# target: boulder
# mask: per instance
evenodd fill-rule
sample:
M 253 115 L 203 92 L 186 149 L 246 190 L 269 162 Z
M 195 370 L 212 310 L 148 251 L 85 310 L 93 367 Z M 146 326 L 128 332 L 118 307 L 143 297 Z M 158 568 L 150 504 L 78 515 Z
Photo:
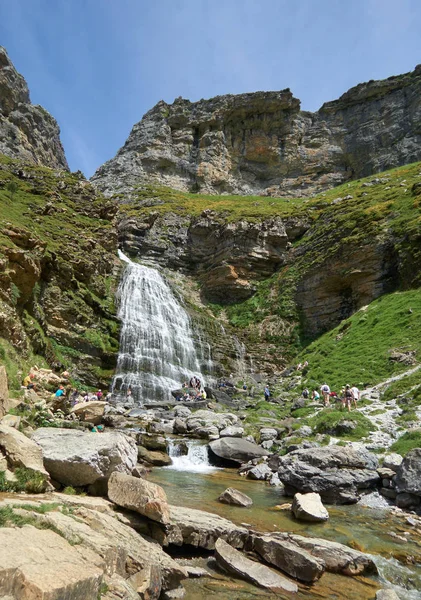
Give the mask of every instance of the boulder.
M 242 437 L 244 433 L 244 429 L 242 427 L 236 426 L 228 426 L 220 431 L 219 433 L 220 437 L 236 437 L 240 438 Z
M 77 404 L 73 407 L 72 411 L 80 420 L 88 422 L 97 425 L 101 423 L 103 418 L 106 404 L 106 402 L 98 400 L 87 402 L 82 402 Z
M 229 426 L 237 424 L 239 419 L 236 415 L 229 413 L 218 413 L 208 410 L 198 410 L 186 419 L 186 423 L 188 430 L 194 434 L 195 430 L 203 428 L 213 427 L 217 429 L 218 432 Z
M 17 429 L 19 429 L 19 427 L 21 423 L 21 417 L 16 415 L 10 414 L 6 414 L 5 416 L 1 418 L 1 424 L 10 427 Z
M 159 486 L 144 479 L 138 478 L 118 472 L 113 472 L 108 481 L 108 496 L 111 501 L 124 508 L 135 511 L 148 518 L 154 521 L 165 524 L 169 523 L 170 519 L 169 508 L 166 495 L 163 489 Z
M 141 446 L 138 446 L 138 460 L 146 462 L 155 466 L 167 466 L 172 464 L 172 459 L 164 452 L 147 450 L 147 449 Z
M 32 433 L 32 439 L 41 446 L 44 457 L 44 466 L 54 480 L 64 485 L 76 487 L 90 485 L 102 478 L 108 479 L 113 471 L 118 471 L 129 474 L 137 464 L 137 448 L 134 440 L 121 432 L 115 431 L 100 433 L 83 432 L 78 430 L 55 428 L 41 428 Z
M 161 435 L 157 435 L 139 434 L 137 437 L 137 443 L 141 446 L 149 450 L 158 450 L 166 452 L 167 448 L 167 441 L 165 437 Z
M 322 559 L 312 556 L 309 552 L 286 540 L 277 539 L 269 535 L 265 536 L 253 536 L 253 549 L 268 563 L 283 571 L 290 576 L 308 583 L 313 582 L 320 578 L 325 570 L 325 563 Z
M 166 544 L 173 544 L 179 546 L 186 544 L 197 547 L 209 550 L 214 550 L 216 541 L 220 538 L 226 541 L 235 547 L 239 548 L 243 547 L 248 537 L 248 531 L 245 527 L 240 527 L 228 520 L 215 514 L 195 509 L 182 507 L 170 506 L 170 525 L 166 527 L 168 531 Z
M 396 496 L 395 499 L 396 505 L 400 508 L 405 509 L 416 508 L 420 503 L 421 499 L 418 495 L 410 494 L 412 493 L 403 492 L 397 493 L 395 489 Z
M 214 440 L 219 438 L 219 431 L 217 426 L 213 425 L 209 425 L 207 426 L 200 426 L 196 428 L 189 433 L 196 437 L 202 439 Z
M 188 407 L 184 406 L 176 406 L 174 409 L 174 413 L 176 417 L 183 419 L 186 419 L 191 415 L 191 411 Z
M 382 466 L 391 470 L 395 472 L 396 473 L 401 464 L 403 460 L 402 456 L 396 453 L 392 453 L 385 455 Z
M 398 493 L 404 492 L 421 496 L 421 448 L 415 448 L 407 453 L 401 464 L 397 469 L 395 484 Z
M 312 556 L 323 560 L 326 566 L 326 571 L 337 573 L 350 576 L 365 574 L 377 574 L 377 569 L 371 557 L 361 552 L 339 543 L 317 538 L 306 537 L 294 534 L 284 533 L 274 533 L 269 536 L 278 539 L 285 540 L 309 552 Z
M 295 583 L 288 580 L 275 571 L 264 565 L 255 562 L 249 559 L 222 539 L 218 539 L 215 545 L 215 557 L 218 563 L 223 569 L 256 585 L 274 592 L 298 592 L 298 587 Z
M 400 598 L 396 592 L 392 589 L 381 589 L 376 592 L 376 600 L 400 600 Z
M 251 498 L 245 494 L 233 488 L 228 488 L 219 496 L 218 500 L 223 503 L 227 504 L 240 506 L 247 507 L 252 506 L 253 502 Z
M 49 489 L 49 475 L 44 466 L 42 449 L 37 443 L 27 437 L 22 433 L 14 428 L 10 427 L 6 425 L 0 424 L 0 449 L 6 458 L 8 467 L 12 470 L 17 467 L 23 467 L 41 473 L 45 479 L 45 489 Z
M 286 493 L 291 496 L 298 492 L 304 493 L 315 492 L 321 495 L 322 500 L 330 504 L 344 504 L 357 502 L 360 496 L 360 491 L 376 486 L 380 482 L 380 478 L 376 470 L 378 466 L 378 461 L 375 455 L 364 449 L 355 450 L 351 447 L 332 446 L 296 450 L 278 459 L 278 474 L 281 481 L 285 486 Z
M 251 468 L 247 473 L 247 478 L 255 480 L 259 480 L 262 481 L 270 479 L 272 475 L 272 471 L 271 470 L 266 463 L 261 463 Z
M 299 520 L 314 522 L 321 522 L 329 520 L 329 514 L 327 510 L 323 505 L 319 493 L 312 493 L 302 494 L 298 493 L 294 495 L 292 506 L 292 511 L 295 517 Z
M 174 421 L 174 433 L 183 434 L 188 432 L 186 421 L 181 418 L 177 417 Z
M 265 450 L 256 444 L 250 442 L 243 439 L 226 437 L 214 441 L 209 444 L 211 451 L 220 458 L 233 461 L 239 463 L 247 462 L 255 458 L 258 458 L 269 455 L 269 452 Z
M 273 428 L 264 428 L 260 429 L 260 440 L 261 442 L 271 440 L 273 440 L 277 438 L 278 434 L 277 430 Z
M 31 526 L 27 526 L 20 528 L 0 528 L 0 594 L 2 598 L 9 595 L 20 600 L 29 600 L 41 598 L 56 600 L 67 598 L 74 600 L 97 600 L 103 575 L 103 568 L 94 563 L 100 559 L 91 556 L 89 561 L 79 553 L 76 547 L 71 545 L 61 536 L 50 530 L 41 530 Z

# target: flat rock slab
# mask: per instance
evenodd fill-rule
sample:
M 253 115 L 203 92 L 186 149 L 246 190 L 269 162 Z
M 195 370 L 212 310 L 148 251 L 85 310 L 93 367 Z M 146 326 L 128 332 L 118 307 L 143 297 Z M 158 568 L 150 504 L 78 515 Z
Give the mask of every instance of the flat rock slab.
M 278 573 L 266 566 L 255 562 L 245 557 L 242 553 L 231 546 L 222 539 L 218 539 L 215 545 L 215 556 L 219 565 L 229 572 L 251 582 L 255 585 L 276 592 L 286 591 L 289 592 L 298 592 L 298 586 L 294 583 L 285 578 Z
M 171 522 L 168 527 L 167 544 L 169 543 L 180 546 L 186 544 L 210 550 L 214 550 L 216 541 L 220 538 L 227 541 L 233 546 L 239 548 L 244 547 L 245 542 L 248 537 L 248 531 L 245 527 L 240 527 L 228 520 L 215 514 L 195 509 L 174 506 L 170 506 L 170 516 Z
M 259 458 L 270 455 L 268 451 L 257 445 L 244 439 L 232 437 L 225 437 L 214 441 L 209 444 L 210 448 L 215 455 L 221 458 L 241 463 L 247 462 L 255 458 Z
M 218 500 L 222 503 L 239 506 L 246 507 L 252 506 L 253 502 L 251 498 L 245 494 L 233 488 L 228 488 L 219 496 Z
M 307 583 L 315 581 L 321 577 L 325 570 L 326 565 L 322 559 L 312 556 L 309 552 L 286 540 L 280 540 L 269 535 L 267 536 L 252 536 L 253 549 L 268 563 L 280 569 L 288 575 Z
M 329 520 L 329 514 L 327 510 L 322 504 L 320 495 L 317 493 L 310 493 L 304 494 L 296 493 L 293 499 L 292 506 L 292 511 L 295 517 L 299 520 L 314 522 L 323 522 Z
M 108 483 L 108 493 L 109 499 L 124 508 L 135 511 L 152 520 L 165 524 L 170 523 L 170 515 L 167 497 L 162 487 L 144 479 L 138 478 L 118 472 L 111 473 Z
M 68 598 L 72 600 L 97 600 L 103 573 L 103 569 L 85 560 L 75 548 L 59 535 L 49 530 L 40 530 L 31 526 L 26 526 L 22 528 L 0 528 L 0 596 L 8 595 L 19 600 L 32 600 L 36 599 L 61 600 Z
M 79 487 L 92 484 L 99 479 L 108 478 L 113 471 L 131 473 L 137 463 L 137 448 L 134 440 L 120 432 L 115 431 L 100 433 L 83 432 L 78 430 L 55 428 L 41 428 L 32 433 L 32 439 L 40 445 L 43 451 L 45 467 L 53 479 L 64 485 Z

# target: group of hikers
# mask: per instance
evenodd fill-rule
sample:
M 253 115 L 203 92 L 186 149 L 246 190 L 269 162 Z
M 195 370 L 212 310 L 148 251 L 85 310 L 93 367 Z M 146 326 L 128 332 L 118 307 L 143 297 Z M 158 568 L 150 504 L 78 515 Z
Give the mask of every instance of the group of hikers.
M 360 399 L 360 390 L 355 386 L 351 386 L 347 384 L 343 387 L 339 393 L 332 391 L 326 382 L 319 388 L 323 398 L 324 407 L 328 407 L 331 406 L 331 402 L 341 402 L 343 408 L 347 408 L 350 413 L 353 404 L 356 409 L 357 407 L 357 403 Z M 320 393 L 315 389 L 313 389 L 311 399 L 316 402 L 320 399 Z M 302 393 L 303 398 L 307 399 L 311 396 L 309 390 L 305 388 Z
M 202 386 L 201 380 L 197 376 L 192 376 L 188 382 L 184 381 L 182 385 L 182 389 L 176 396 L 176 400 L 182 402 L 189 402 L 207 399 L 207 395 L 205 390 Z

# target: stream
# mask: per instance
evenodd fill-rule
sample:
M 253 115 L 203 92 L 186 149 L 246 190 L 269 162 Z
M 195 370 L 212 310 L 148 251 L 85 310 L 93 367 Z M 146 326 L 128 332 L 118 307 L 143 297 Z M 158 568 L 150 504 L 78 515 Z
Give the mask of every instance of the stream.
M 376 590 L 384 586 L 394 589 L 402 600 L 421 600 L 421 530 L 416 530 L 388 509 L 378 508 L 367 508 L 359 505 L 339 506 L 328 506 L 330 517 L 327 523 L 308 523 L 295 520 L 289 510 L 282 510 L 276 507 L 292 500 L 280 495 L 279 489 L 263 482 L 248 480 L 238 475 L 235 469 L 219 469 L 208 464 L 206 446 L 197 441 L 189 440 L 187 444 L 187 454 L 177 455 L 177 442 L 170 442 L 169 451 L 173 458 L 173 466 L 154 469 L 148 478 L 164 488 L 170 503 L 216 513 L 240 525 L 245 523 L 254 529 L 262 531 L 288 531 L 343 543 L 373 556 L 380 574 L 377 578 L 359 577 L 349 577 L 327 573 L 317 582 L 311 586 L 299 584 L 299 593 L 293 596 L 298 600 L 328 598 L 340 600 L 374 600 Z M 189 579 L 185 584 L 188 599 L 204 600 L 208 598 L 248 600 L 263 597 L 292 598 L 289 594 L 274 595 L 240 580 L 225 576 L 216 571 L 213 578 Z M 253 499 L 253 506 L 249 508 L 236 507 L 220 503 L 216 498 L 228 487 L 233 487 L 245 493 Z M 199 566 L 206 566 L 205 558 L 193 558 L 193 563 Z

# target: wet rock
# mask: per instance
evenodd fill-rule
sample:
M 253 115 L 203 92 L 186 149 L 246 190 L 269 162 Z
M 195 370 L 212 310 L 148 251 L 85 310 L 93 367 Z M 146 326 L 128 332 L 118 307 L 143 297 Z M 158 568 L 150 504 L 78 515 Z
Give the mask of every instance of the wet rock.
M 391 453 L 385 455 L 382 466 L 391 470 L 395 472 L 396 473 L 401 464 L 403 460 L 402 456 L 396 453 Z
M 332 572 L 350 576 L 364 574 L 377 574 L 377 569 L 371 557 L 370 556 L 342 544 L 318 538 L 311 538 L 293 534 L 283 533 L 269 534 L 276 539 L 286 540 L 304 549 L 313 556 L 321 559 L 325 562 L 326 570 Z
M 373 487 L 381 480 L 377 472 L 378 461 L 376 456 L 365 450 L 356 450 L 347 447 L 333 446 L 298 450 L 279 458 L 278 476 L 285 486 L 286 494 L 293 495 L 297 492 L 305 493 L 312 492 L 319 493 L 323 501 L 333 504 L 342 504 L 358 502 L 359 496 L 359 491 Z
M 149 469 L 143 465 L 137 464 L 139 465 L 136 465 L 131 474 L 135 477 L 141 478 L 145 478 L 150 471 L 150 469 Z
M 397 471 L 395 483 L 397 492 L 405 492 L 421 496 L 421 448 L 415 448 L 407 453 Z
M 114 470 L 130 474 L 137 463 L 137 448 L 134 440 L 120 432 L 115 431 L 100 433 L 93 433 L 67 429 L 55 428 L 41 428 L 32 433 L 32 438 L 42 449 L 45 467 L 54 480 L 64 485 L 77 487 L 89 485 L 101 478 L 108 478 Z
M 151 482 L 121 473 L 115 472 L 110 477 L 108 483 L 108 496 L 111 501 L 124 508 L 135 511 L 148 518 L 154 521 L 165 524 L 169 523 L 170 518 L 169 508 L 166 495 L 163 489 L 159 486 Z
M 244 433 L 244 429 L 242 427 L 236 426 L 230 426 L 223 429 L 219 432 L 220 437 L 236 437 L 240 438 L 242 437 Z
M 246 462 L 255 458 L 259 458 L 267 455 L 270 453 L 257 445 L 240 438 L 229 438 L 227 437 L 211 442 L 209 446 L 212 452 L 218 457 L 240 463 Z
M 397 493 L 395 500 L 396 504 L 399 508 L 405 509 L 414 508 L 419 506 L 421 499 L 419 496 L 409 493 L 405 492 Z
M 288 580 L 270 568 L 249 559 L 240 552 L 221 539 L 218 539 L 215 545 L 215 556 L 218 564 L 224 569 L 233 574 L 249 581 L 258 586 L 269 590 L 276 593 L 282 591 L 293 592 L 297 592 L 298 588 L 296 584 Z
M 196 437 L 202 439 L 215 440 L 219 438 L 220 434 L 217 426 L 213 425 L 198 427 L 191 433 Z
M 147 449 L 141 446 L 138 446 L 138 460 L 143 461 L 155 466 L 167 466 L 172 464 L 172 459 L 164 452 L 147 450 Z
M 149 450 L 155 450 L 166 451 L 167 447 L 167 442 L 166 438 L 161 435 L 153 435 L 141 434 L 137 436 L 137 441 L 139 445 Z
M 98 400 L 98 401 L 83 402 L 75 405 L 71 411 L 81 420 L 97 425 L 101 423 L 104 414 L 106 403 Z
M 322 559 L 312 556 L 309 552 L 286 540 L 277 539 L 268 535 L 252 537 L 252 547 L 266 562 L 280 569 L 290 576 L 305 582 L 313 582 L 320 578 L 325 570 L 325 563 Z
M 251 498 L 245 494 L 233 488 L 228 488 L 219 496 L 218 500 L 223 503 L 245 507 L 250 507 L 253 503 Z
M 315 493 L 310 493 L 304 494 L 296 493 L 293 499 L 292 506 L 292 511 L 295 517 L 299 520 L 314 522 L 323 522 L 329 520 L 329 514 L 327 510 L 323 505 L 319 494 Z
M 184 419 L 177 417 L 174 421 L 174 433 L 182 434 L 187 433 L 188 430 L 186 422 Z
M 266 463 L 262 463 L 257 465 L 250 469 L 247 473 L 247 478 L 255 480 L 268 480 L 272 476 L 272 472 Z
M 378 590 L 376 593 L 376 600 L 400 600 L 400 598 L 396 592 L 394 590 L 390 589 L 381 589 L 383 590 Z
M 206 577 L 210 576 L 210 573 L 205 569 L 204 568 L 187 565 L 183 565 L 190 579 L 191 578 L 195 578 Z
M 174 433 L 174 420 L 167 422 L 150 422 L 147 428 L 149 433 L 160 434 L 170 434 Z
M 214 550 L 216 541 L 220 538 L 228 542 L 233 546 L 238 548 L 242 548 L 248 536 L 248 530 L 238 526 L 226 519 L 215 514 L 195 509 L 182 507 L 170 506 L 170 525 L 167 526 L 167 535 L 166 544 L 170 543 L 179 546 L 186 544 L 209 550 Z

